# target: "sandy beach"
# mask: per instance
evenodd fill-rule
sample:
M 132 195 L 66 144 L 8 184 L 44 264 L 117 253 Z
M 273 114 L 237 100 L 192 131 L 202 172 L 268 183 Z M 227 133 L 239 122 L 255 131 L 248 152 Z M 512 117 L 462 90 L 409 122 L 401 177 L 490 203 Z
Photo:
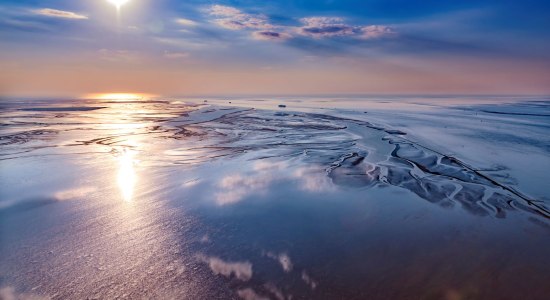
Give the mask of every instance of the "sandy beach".
M 264 299 L 412 299 L 506 299 L 544 299 L 550 292 L 549 190 L 547 186 L 550 163 L 550 102 L 546 99 L 467 97 L 411 97 L 407 98 L 373 97 L 365 99 L 297 98 L 198 99 L 11 101 L 1 102 L 0 169 L 0 296 L 63 299 L 164 298 L 210 299 L 223 298 Z

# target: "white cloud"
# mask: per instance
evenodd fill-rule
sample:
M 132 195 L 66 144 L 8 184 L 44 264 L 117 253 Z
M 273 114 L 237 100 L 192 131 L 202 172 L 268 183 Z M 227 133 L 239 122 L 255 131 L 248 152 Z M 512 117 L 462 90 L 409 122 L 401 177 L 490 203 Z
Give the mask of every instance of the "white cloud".
M 226 17 L 230 16 L 234 16 L 242 14 L 242 13 L 239 9 L 232 7 L 220 5 L 212 5 L 209 10 L 209 11 L 211 15 L 222 16 L 226 16 Z
M 65 11 L 47 8 L 43 8 L 43 9 L 34 10 L 32 11 L 33 13 L 38 15 L 52 17 L 70 19 L 88 19 L 88 17 L 87 16 L 68 11 Z
M 318 26 L 316 27 L 332 24 L 339 24 L 343 23 L 343 18 L 339 17 L 307 17 L 309 18 L 304 18 L 300 19 L 300 21 L 308 26 Z
M 196 26 L 197 24 L 197 22 L 187 19 L 181 18 L 177 18 L 175 21 L 177 24 L 185 26 Z
M 357 34 L 359 30 L 358 28 L 353 26 L 347 25 L 343 23 L 343 19 L 338 17 L 311 17 L 301 19 L 301 22 L 304 23 L 304 26 L 298 28 L 297 32 L 302 35 L 317 38 L 331 37 L 342 36 L 348 36 Z
M 383 25 L 354 26 L 345 23 L 344 19 L 339 17 L 311 17 L 299 19 L 305 25 L 297 28 L 296 31 L 298 34 L 315 38 L 323 38 L 348 36 L 363 39 L 374 39 L 389 36 L 395 33 L 391 27 Z
M 380 25 L 371 25 L 369 26 L 365 26 L 361 28 L 361 33 L 360 38 L 365 39 L 373 39 L 391 35 L 395 34 L 395 33 L 391 27 Z
M 252 33 L 252 38 L 257 40 L 282 41 L 289 39 L 296 35 L 306 36 L 317 39 L 336 37 L 349 37 L 363 39 L 372 39 L 387 36 L 395 33 L 390 27 L 382 25 L 373 25 L 359 26 L 346 24 L 344 18 L 338 17 L 307 17 L 299 20 L 304 24 L 298 27 L 277 25 L 271 24 L 266 16 L 261 14 L 252 14 L 246 13 L 234 7 L 221 5 L 212 5 L 207 9 L 207 13 L 214 17 L 213 22 L 221 27 L 233 30 L 257 30 Z
M 126 50 L 116 50 L 104 49 L 100 49 L 99 51 L 98 49 L 99 58 L 106 61 L 112 62 L 116 62 L 135 63 L 140 61 L 140 56 L 138 52 Z
M 215 20 L 215 23 L 222 27 L 233 30 L 250 29 L 269 29 L 274 27 L 267 22 L 267 21 L 260 18 L 252 17 L 246 17 L 242 18 L 241 17 L 237 18 L 231 18 L 221 19 Z
M 275 27 L 269 23 L 266 16 L 262 15 L 249 14 L 245 13 L 238 9 L 233 7 L 218 5 L 214 5 L 209 8 L 208 13 L 213 16 L 217 17 L 213 22 L 222 27 L 233 30 L 252 29 L 271 29 Z

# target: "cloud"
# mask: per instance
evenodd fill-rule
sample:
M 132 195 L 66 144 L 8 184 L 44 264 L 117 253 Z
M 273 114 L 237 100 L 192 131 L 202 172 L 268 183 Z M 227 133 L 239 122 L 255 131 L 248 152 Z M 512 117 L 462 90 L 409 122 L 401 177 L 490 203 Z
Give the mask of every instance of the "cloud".
M 177 24 L 185 26 L 196 26 L 197 24 L 197 22 L 187 19 L 181 18 L 177 18 L 175 21 Z
M 213 16 L 217 17 L 213 22 L 222 27 L 233 30 L 252 29 L 263 29 L 265 30 L 274 28 L 274 26 L 269 23 L 266 16 L 262 15 L 249 14 L 245 13 L 238 9 L 233 7 L 218 5 L 213 5 L 208 9 L 208 13 Z
M 252 264 L 248 261 L 240 262 L 228 262 L 216 257 L 209 257 L 202 255 L 198 255 L 198 258 L 202 261 L 208 264 L 213 273 L 216 275 L 220 274 L 227 277 L 231 277 L 233 275 L 238 279 L 242 281 L 249 281 L 253 274 L 252 268 Z
M 339 17 L 307 17 L 309 18 L 304 18 L 300 19 L 300 21 L 308 26 L 315 27 L 320 27 L 333 24 L 339 24 L 343 23 L 343 18 Z
M 360 38 L 363 39 L 373 39 L 391 35 L 395 34 L 395 32 L 391 27 L 380 25 L 372 25 L 368 26 L 365 26 L 361 28 L 361 33 Z
M 389 36 L 395 32 L 389 27 L 382 25 L 370 25 L 358 26 L 346 24 L 344 19 L 340 17 L 311 17 L 301 18 L 300 21 L 303 25 L 297 27 L 293 26 L 275 25 L 271 24 L 266 16 L 261 14 L 248 14 L 235 7 L 220 5 L 212 5 L 207 9 L 207 13 L 215 18 L 212 21 L 219 26 L 227 29 L 236 30 L 257 30 L 252 33 L 252 38 L 257 40 L 278 41 L 284 41 L 292 38 L 297 35 L 317 39 L 337 37 L 349 37 L 367 40 Z
M 248 18 L 246 19 L 220 19 L 215 21 L 215 23 L 222 27 L 233 30 L 250 29 L 269 29 L 273 27 L 264 21 L 264 20 L 256 18 Z
M 135 63 L 139 62 L 141 57 L 138 52 L 126 50 L 117 50 L 103 49 L 99 49 L 98 54 L 100 59 L 111 62 L 116 62 Z
M 212 5 L 209 10 L 209 13 L 212 15 L 229 17 L 234 16 L 241 15 L 242 13 L 239 9 L 232 7 L 220 5 Z
M 302 35 L 316 38 L 320 38 L 342 36 L 348 36 L 357 34 L 359 32 L 359 28 L 344 24 L 342 18 L 330 17 L 313 17 L 309 18 L 304 18 L 300 21 L 306 25 L 298 28 L 297 32 Z
M 42 8 L 44 9 L 33 10 L 32 12 L 35 14 L 43 16 L 60 18 L 71 19 L 88 19 L 88 17 L 87 16 L 68 11 L 65 11 L 47 8 Z
M 263 40 L 282 41 L 290 38 L 292 37 L 288 34 L 283 32 L 267 31 L 257 31 L 252 33 L 252 37 L 257 40 Z
M 169 59 L 173 59 L 186 58 L 190 56 L 191 55 L 187 52 L 173 52 L 165 51 L 164 53 L 164 57 Z
M 391 35 L 395 33 L 391 27 L 382 25 L 356 26 L 345 24 L 344 19 L 339 17 L 310 17 L 299 19 L 305 25 L 297 28 L 296 31 L 299 35 L 307 36 L 319 39 L 321 38 L 340 37 L 350 36 L 351 37 L 363 39 L 373 39 Z
M 10 18 L 6 17 L 2 20 L 3 16 L 0 16 L 0 26 L 4 29 L 12 29 L 30 31 L 38 31 L 51 30 L 51 28 L 46 24 L 42 22 L 34 20 L 30 21 L 31 20 L 19 20 L 14 18 Z

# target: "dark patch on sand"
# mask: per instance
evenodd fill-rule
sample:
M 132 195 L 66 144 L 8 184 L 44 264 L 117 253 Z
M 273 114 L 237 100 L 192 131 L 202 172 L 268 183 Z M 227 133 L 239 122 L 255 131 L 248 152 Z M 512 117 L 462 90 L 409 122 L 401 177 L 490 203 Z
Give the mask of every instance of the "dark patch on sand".
M 60 112 L 81 111 L 90 111 L 107 108 L 105 107 L 36 107 L 34 108 L 25 108 L 20 110 L 25 111 L 33 111 L 42 112 L 40 111 L 49 112 Z

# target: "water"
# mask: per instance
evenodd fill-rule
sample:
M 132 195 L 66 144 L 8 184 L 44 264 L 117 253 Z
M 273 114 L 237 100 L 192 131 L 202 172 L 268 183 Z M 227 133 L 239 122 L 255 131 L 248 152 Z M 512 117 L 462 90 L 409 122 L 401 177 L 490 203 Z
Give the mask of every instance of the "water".
M 549 293 L 550 239 L 548 174 L 550 145 L 550 103 L 544 99 L 490 98 L 353 98 L 209 99 L 205 104 L 202 99 L 10 101 L 2 103 L 0 160 L 0 296 L 60 298 L 169 298 L 210 299 L 214 298 L 273 299 L 519 299 L 544 299 Z

